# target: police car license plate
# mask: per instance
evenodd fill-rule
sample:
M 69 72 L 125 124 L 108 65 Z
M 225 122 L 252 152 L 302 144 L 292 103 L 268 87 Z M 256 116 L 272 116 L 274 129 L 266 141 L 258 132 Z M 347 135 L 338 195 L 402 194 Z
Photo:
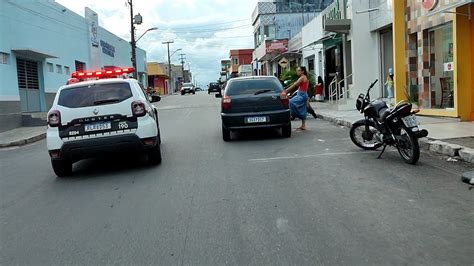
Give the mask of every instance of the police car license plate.
M 97 123 L 85 124 L 85 132 L 98 131 L 104 130 L 111 129 L 111 122 L 95 122 Z
M 402 120 L 404 122 L 405 126 L 409 128 L 416 127 L 418 126 L 418 122 L 417 121 L 416 116 L 412 115 L 411 116 L 403 117 Z
M 259 117 L 247 117 L 246 120 L 247 123 L 262 123 L 267 122 L 267 117 L 263 116 Z

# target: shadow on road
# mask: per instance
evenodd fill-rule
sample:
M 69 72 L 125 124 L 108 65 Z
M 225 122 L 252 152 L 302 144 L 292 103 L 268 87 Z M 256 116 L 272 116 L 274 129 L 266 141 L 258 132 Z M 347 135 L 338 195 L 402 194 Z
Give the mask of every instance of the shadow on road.
M 287 140 L 288 139 L 282 137 L 280 129 L 246 129 L 248 130 L 237 131 L 233 131 L 232 134 L 232 142 L 254 141 L 259 141 L 272 140 L 279 139 L 283 140 Z
M 62 181 L 88 179 L 92 178 L 109 179 L 107 178 L 114 179 L 126 176 L 139 176 L 146 173 L 147 171 L 159 168 L 160 166 L 150 166 L 145 155 L 132 155 L 115 155 L 106 158 L 104 157 L 100 158 L 88 159 L 77 162 L 73 165 L 73 175 L 69 177 L 58 179 Z

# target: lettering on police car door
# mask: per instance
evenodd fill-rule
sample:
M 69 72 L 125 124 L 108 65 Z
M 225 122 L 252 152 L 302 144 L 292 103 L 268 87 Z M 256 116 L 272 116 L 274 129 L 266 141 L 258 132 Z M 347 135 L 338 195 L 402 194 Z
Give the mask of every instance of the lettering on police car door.
M 118 127 L 120 129 L 128 129 L 129 126 L 127 122 L 123 121 L 124 122 L 119 122 Z
M 80 134 L 79 131 L 69 131 L 69 135 L 71 136 L 75 136 Z

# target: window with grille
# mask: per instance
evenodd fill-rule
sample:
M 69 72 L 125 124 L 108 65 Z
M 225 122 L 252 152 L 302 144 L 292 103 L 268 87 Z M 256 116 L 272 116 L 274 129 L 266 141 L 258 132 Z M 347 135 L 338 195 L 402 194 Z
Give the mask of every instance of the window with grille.
M 39 84 L 38 71 L 37 62 L 26 60 L 21 59 L 17 59 L 17 72 L 19 88 L 24 89 L 39 89 Z
M 7 53 L 0 52 L 0 64 L 8 64 L 8 60 L 9 56 Z
M 85 71 L 85 64 L 84 62 L 76 61 L 75 62 L 75 67 L 76 71 Z
M 57 73 L 61 74 L 62 72 L 62 66 L 60 65 L 56 65 L 56 69 Z
M 47 66 L 48 72 L 54 72 L 53 65 L 52 63 L 47 63 Z

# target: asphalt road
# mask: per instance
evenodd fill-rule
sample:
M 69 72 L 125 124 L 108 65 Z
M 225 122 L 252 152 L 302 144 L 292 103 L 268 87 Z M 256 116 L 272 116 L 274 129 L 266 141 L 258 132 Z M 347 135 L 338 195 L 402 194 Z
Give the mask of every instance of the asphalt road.
M 350 142 L 347 129 L 319 120 L 308 120 L 308 131 L 294 134 L 291 139 L 282 139 L 273 131 L 252 132 L 235 136 L 237 140 L 224 144 L 221 135 L 218 99 L 203 93 L 195 95 L 166 97 L 159 103 L 163 145 L 163 164 L 157 167 L 149 167 L 142 158 L 124 157 L 79 162 L 74 166 L 75 176 L 64 179 L 56 178 L 51 168 L 44 141 L 16 149 L 0 150 L 0 265 L 102 265 L 107 264 L 130 265 L 355 265 L 419 264 L 432 265 L 472 265 L 474 250 L 474 193 L 460 182 L 461 172 L 469 170 L 466 165 L 445 161 L 424 152 L 417 166 L 406 165 L 395 151 L 388 151 L 380 161 L 376 159 L 377 153 L 361 151 Z

